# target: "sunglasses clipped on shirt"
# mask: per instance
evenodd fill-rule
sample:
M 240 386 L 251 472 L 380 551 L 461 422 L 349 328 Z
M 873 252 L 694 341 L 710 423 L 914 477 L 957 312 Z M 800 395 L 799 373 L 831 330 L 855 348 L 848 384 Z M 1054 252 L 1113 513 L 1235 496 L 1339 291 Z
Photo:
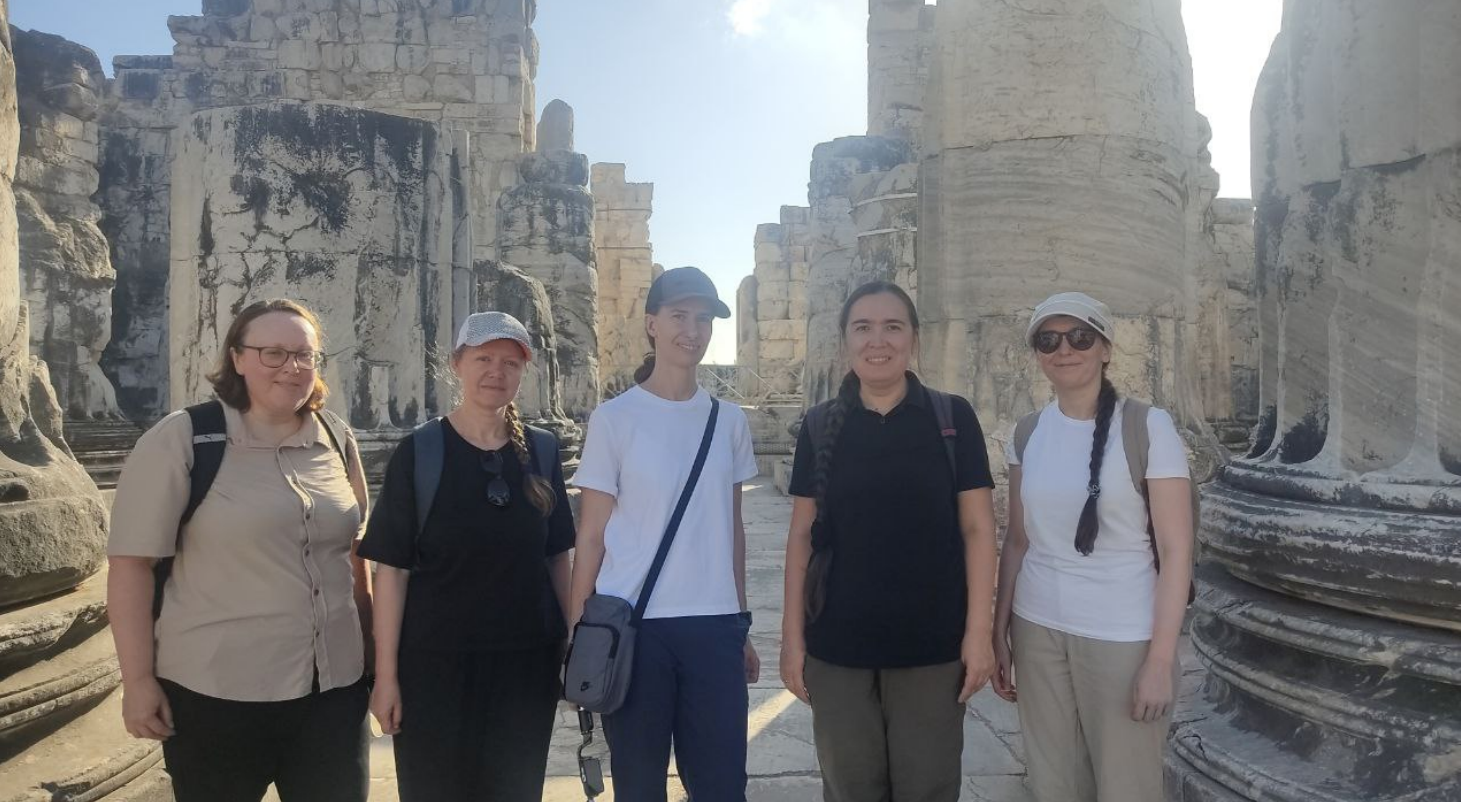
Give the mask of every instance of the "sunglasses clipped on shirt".
M 1100 335 L 1092 329 L 1080 327 L 1065 332 L 1051 331 L 1041 331 L 1034 336 L 1033 343 L 1035 349 L 1044 354 L 1052 354 L 1058 350 L 1063 338 L 1075 351 L 1086 351 L 1093 347 L 1100 339 Z
M 481 455 L 481 466 L 490 478 L 487 487 L 487 498 L 490 504 L 499 508 L 507 506 L 511 499 L 510 488 L 502 475 L 503 469 L 503 459 L 500 451 L 490 451 Z

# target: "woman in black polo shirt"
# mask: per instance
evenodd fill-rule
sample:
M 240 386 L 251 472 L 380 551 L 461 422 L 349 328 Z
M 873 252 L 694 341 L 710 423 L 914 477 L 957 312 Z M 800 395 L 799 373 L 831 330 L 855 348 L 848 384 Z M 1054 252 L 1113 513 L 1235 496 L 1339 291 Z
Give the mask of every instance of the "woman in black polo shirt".
M 444 418 L 419 428 L 400 443 L 389 462 L 381 492 L 358 552 L 378 564 L 375 589 L 380 606 L 375 622 L 377 679 L 370 705 L 384 732 L 393 735 L 399 793 L 403 802 L 492 799 L 539 800 L 557 701 L 574 531 L 560 464 L 536 465 L 530 437 L 545 437 L 525 430 L 513 401 L 532 351 L 528 334 L 519 321 L 498 311 L 470 315 L 462 326 L 450 364 L 462 386 L 463 402 Z M 439 445 L 439 482 L 419 525 L 416 479 L 431 469 L 417 462 L 417 440 L 431 435 Z
M 908 368 L 918 343 L 918 316 L 910 297 L 894 283 L 872 282 L 855 290 L 839 316 L 843 345 L 852 368 L 834 399 L 809 411 L 799 437 L 790 488 L 795 499 L 787 550 L 781 674 L 786 688 L 813 707 L 815 737 L 827 800 L 958 800 L 964 702 L 986 682 L 995 664 L 990 639 L 996 558 L 991 477 L 981 427 L 968 401 L 925 388 Z M 948 404 L 950 423 L 940 424 L 939 404 Z

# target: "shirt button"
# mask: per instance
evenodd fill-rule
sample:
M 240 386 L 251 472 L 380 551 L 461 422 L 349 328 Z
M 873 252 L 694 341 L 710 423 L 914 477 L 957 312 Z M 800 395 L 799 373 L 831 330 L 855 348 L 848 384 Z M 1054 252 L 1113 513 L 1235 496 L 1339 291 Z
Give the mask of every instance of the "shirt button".
M 317 597 L 319 596 L 321 592 L 320 589 L 316 588 L 313 592 L 313 595 Z
M 304 551 L 304 556 L 308 557 L 311 553 L 311 550 L 307 547 Z

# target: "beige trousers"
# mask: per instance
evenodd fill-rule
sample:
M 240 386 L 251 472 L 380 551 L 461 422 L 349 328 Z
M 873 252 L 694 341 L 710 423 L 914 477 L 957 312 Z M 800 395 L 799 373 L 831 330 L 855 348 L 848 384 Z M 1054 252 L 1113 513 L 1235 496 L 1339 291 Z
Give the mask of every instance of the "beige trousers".
M 1131 719 L 1134 680 L 1145 658 L 1149 642 L 1112 642 L 1077 636 L 1040 626 L 1015 616 L 1012 628 L 1015 679 L 1018 690 L 1018 704 L 1031 788 L 1037 802 L 1163 802 L 1163 754 L 1171 716 L 1147 724 Z M 1180 667 L 1174 666 L 1174 690 L 1180 685 Z
M 964 675 L 961 661 L 925 667 L 890 669 L 862 669 L 841 667 L 807 657 L 803 675 L 813 708 L 813 728 L 826 802 L 957 802 L 960 794 L 965 706 L 956 701 Z

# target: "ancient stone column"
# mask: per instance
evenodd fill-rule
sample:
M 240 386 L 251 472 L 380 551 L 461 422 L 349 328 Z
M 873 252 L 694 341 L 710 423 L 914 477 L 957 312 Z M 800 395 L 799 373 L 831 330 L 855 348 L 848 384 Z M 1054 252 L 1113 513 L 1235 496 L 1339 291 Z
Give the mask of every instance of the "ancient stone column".
M 329 405 L 359 429 L 408 428 L 445 409 L 439 381 L 451 348 L 451 220 L 448 155 L 434 123 L 328 104 L 282 104 L 201 111 L 178 130 L 172 189 L 170 307 L 171 398 L 173 407 L 196 402 L 212 393 L 204 375 L 213 369 L 220 344 L 235 311 L 256 300 L 283 296 L 301 301 L 320 314 L 327 353 L 325 376 L 333 390 Z
M 31 351 L 46 362 L 60 404 L 68 417 L 75 419 L 119 416 L 114 389 L 100 368 L 100 356 L 111 336 L 111 295 L 115 280 L 107 243 L 97 225 L 102 213 L 91 198 L 98 188 L 98 94 L 106 81 L 93 51 L 53 35 L 12 29 L 16 58 L 21 134 L 16 186 L 23 292 L 32 312 Z
M 808 312 L 807 284 L 811 257 L 811 240 L 810 209 L 805 207 L 782 206 L 779 223 L 758 225 L 755 236 L 754 298 L 750 305 L 754 313 L 754 330 L 748 330 L 747 335 L 754 345 L 755 393 L 776 394 L 789 401 L 800 395 L 802 388 L 802 371 L 807 352 Z
M 1016 418 L 1048 399 L 1047 387 L 1023 338 L 1033 305 L 1055 291 L 1082 290 L 1106 302 L 1114 311 L 1118 347 L 1111 378 L 1124 393 L 1152 399 L 1190 427 L 1203 425 L 1192 372 L 1188 265 L 1198 141 L 1190 63 L 1178 0 L 1057 0 L 1033 5 L 989 0 L 948 0 L 937 5 L 935 52 L 928 91 L 918 221 L 918 288 L 924 325 L 921 367 L 935 386 L 970 396 L 989 432 L 1000 438 Z
M 1201 534 L 1207 556 L 1192 635 L 1209 675 L 1175 732 L 1169 787 L 1175 800 L 1450 800 L 1461 797 L 1461 466 L 1461 320 L 1461 97 L 1453 89 L 1461 68 L 1461 19 L 1451 1 L 1372 4 L 1358 0 L 1290 0 L 1254 106 L 1255 176 L 1264 175 L 1258 221 L 1259 273 L 1272 275 L 1275 313 L 1263 318 L 1265 343 L 1275 337 L 1276 387 L 1274 429 L 1261 453 L 1232 465 L 1206 494 Z
M 759 364 L 759 342 L 757 298 L 757 279 L 754 274 L 744 278 L 737 289 L 735 309 L 736 333 L 736 365 L 738 369 L 737 390 L 744 395 L 753 396 L 760 391 Z
M 872 218 L 857 215 L 856 202 L 881 195 L 876 188 L 892 170 L 913 161 L 912 147 L 908 142 L 871 136 L 853 136 L 820 144 L 814 149 L 809 188 L 809 264 L 806 293 L 808 317 L 802 387 L 804 402 L 812 405 L 833 396 L 847 368 L 842 353 L 838 316 L 848 293 L 858 285 L 874 279 L 895 280 L 901 258 L 868 259 L 877 250 L 864 247 L 863 239 L 895 233 L 888 229 L 866 231 L 859 227 Z
M 632 384 L 632 376 L 648 347 L 644 332 L 644 304 L 655 275 L 649 225 L 653 207 L 653 183 L 626 183 L 625 165 L 601 163 L 592 165 L 590 189 L 594 203 L 594 240 L 598 285 L 599 372 L 604 393 L 610 395 L 621 392 Z M 544 121 L 549 120 L 545 109 Z
M 500 261 L 518 268 L 544 285 L 552 307 L 558 339 L 558 358 L 563 377 L 563 411 L 573 420 L 583 420 L 600 400 L 598 319 L 597 302 L 598 287 L 594 245 L 594 199 L 587 189 L 589 174 L 586 156 L 566 150 L 523 154 L 518 165 L 520 182 L 498 199 L 498 252 Z M 572 117 L 556 114 L 538 134 L 541 142 L 571 142 L 571 134 L 547 129 Z
M 83 582 L 105 564 L 106 511 L 96 489 L 62 440 L 61 415 L 43 362 L 30 355 L 28 309 L 20 294 L 16 205 L 14 190 L 20 137 L 17 113 L 15 66 L 6 0 L 0 0 L 0 762 L 0 794 L 5 798 L 48 798 L 67 779 L 66 794 L 91 795 L 100 781 L 124 784 L 103 767 L 87 773 L 80 770 L 97 764 L 74 760 L 75 742 L 70 755 L 48 749 L 44 739 L 105 698 L 121 682 L 106 634 L 100 582 Z M 94 745 L 121 767 L 154 764 L 159 756 L 154 745 L 134 746 L 135 760 L 108 750 L 124 739 L 103 739 Z
M 868 135 L 908 141 L 916 148 L 920 144 L 924 117 L 924 94 L 928 80 L 936 7 L 921 0 L 869 0 L 868 47 Z

